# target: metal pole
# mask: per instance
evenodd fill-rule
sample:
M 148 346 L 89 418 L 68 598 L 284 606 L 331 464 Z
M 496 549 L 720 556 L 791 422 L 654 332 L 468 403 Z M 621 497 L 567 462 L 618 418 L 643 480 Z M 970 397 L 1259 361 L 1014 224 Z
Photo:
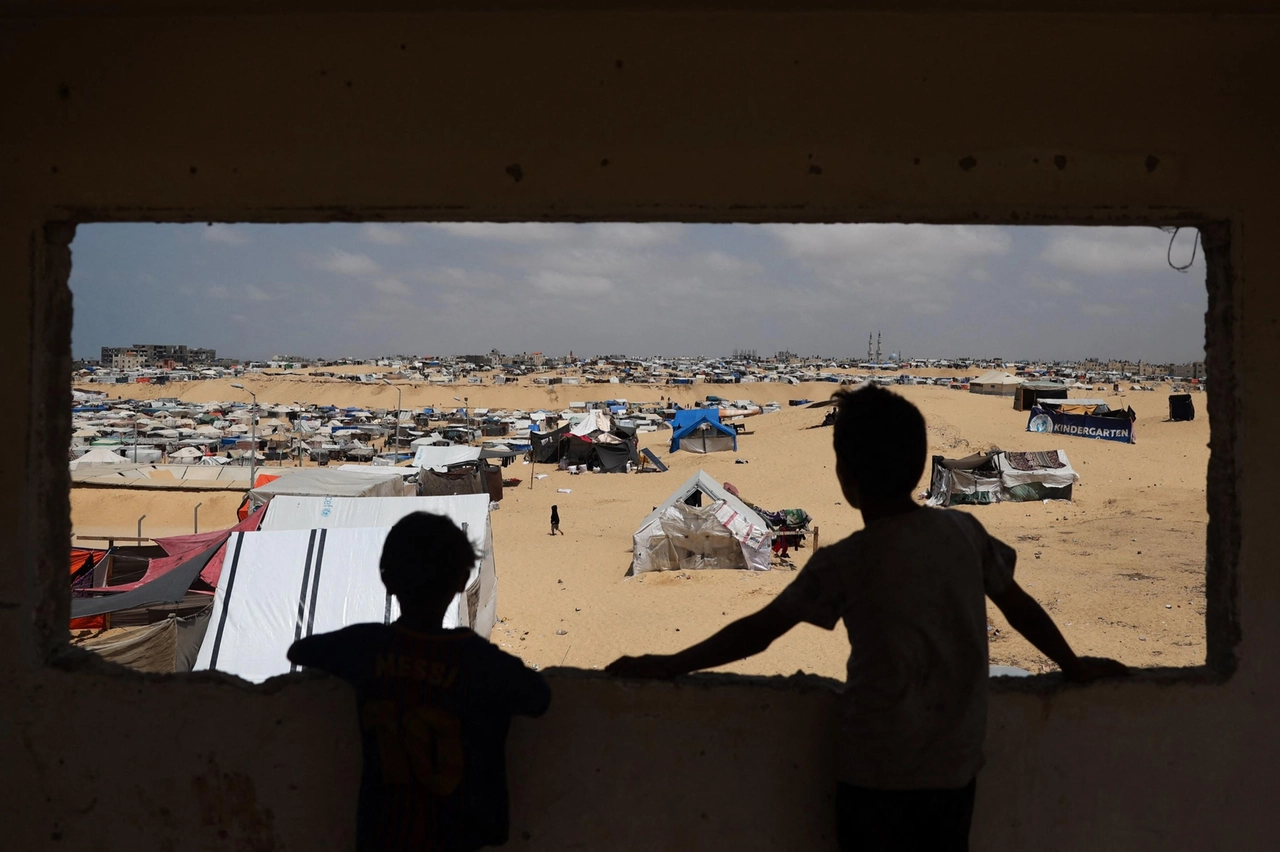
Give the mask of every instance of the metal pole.
M 248 416 L 248 423 L 250 423 L 250 440 L 253 445 L 248 448 L 248 485 L 252 490 L 253 482 L 257 482 L 257 395 L 251 389 L 248 393 L 253 399 L 253 405 Z
M 399 459 L 400 435 L 400 428 L 402 405 L 402 389 L 396 386 L 397 394 L 397 403 L 396 422 L 395 443 L 396 447 L 394 459 L 394 463 L 398 464 Z
M 193 529 L 193 534 L 198 534 L 198 514 L 199 510 L 202 505 L 202 502 L 195 504 L 194 510 Z
M 142 521 L 148 516 L 145 514 L 138 519 L 137 524 L 137 538 L 140 539 L 142 538 Z

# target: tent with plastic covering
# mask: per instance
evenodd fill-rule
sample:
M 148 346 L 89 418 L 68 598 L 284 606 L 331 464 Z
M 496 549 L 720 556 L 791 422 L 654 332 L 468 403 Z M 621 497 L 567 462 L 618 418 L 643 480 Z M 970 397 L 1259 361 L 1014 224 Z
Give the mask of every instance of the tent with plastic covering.
M 673 434 L 670 446 L 671 453 L 680 450 L 701 454 L 723 451 L 736 451 L 736 429 L 721 423 L 719 409 L 709 408 L 685 409 L 676 411 L 672 423 Z
M 1080 480 L 1063 450 L 1031 452 L 1009 452 L 996 449 L 989 453 L 979 453 L 960 459 L 946 459 L 941 456 L 933 456 L 928 505 L 947 506 L 962 504 L 983 504 L 1054 499 L 1071 500 L 1073 485 Z
M 496 619 L 496 577 L 488 498 L 485 494 L 441 497 L 355 498 L 279 495 L 268 506 L 261 531 L 233 535 L 229 541 L 227 562 L 217 587 L 208 631 L 194 669 L 225 671 L 256 682 L 294 670 L 285 656 L 289 645 L 298 638 L 363 622 L 387 623 L 399 617 L 399 606 L 380 581 L 379 561 L 383 543 L 392 525 L 411 512 L 425 511 L 450 517 L 468 536 L 479 555 L 464 589 L 450 604 L 443 623 L 445 627 L 467 626 L 486 638 Z
M 633 536 L 632 573 L 713 568 L 769 570 L 771 537 L 766 523 L 758 514 L 703 471 L 699 471 L 645 518 Z

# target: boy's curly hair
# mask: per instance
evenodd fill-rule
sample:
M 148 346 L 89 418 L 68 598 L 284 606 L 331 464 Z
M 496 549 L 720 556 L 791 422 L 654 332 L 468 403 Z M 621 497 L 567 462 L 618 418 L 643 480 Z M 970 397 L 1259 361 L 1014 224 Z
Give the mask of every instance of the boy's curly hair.
M 901 396 L 876 385 L 866 385 L 856 390 L 835 392 L 830 401 L 838 407 L 834 427 L 834 450 L 843 470 L 855 480 L 861 494 L 880 499 L 909 495 L 920 480 L 927 456 L 927 436 L 924 418 L 918 408 Z

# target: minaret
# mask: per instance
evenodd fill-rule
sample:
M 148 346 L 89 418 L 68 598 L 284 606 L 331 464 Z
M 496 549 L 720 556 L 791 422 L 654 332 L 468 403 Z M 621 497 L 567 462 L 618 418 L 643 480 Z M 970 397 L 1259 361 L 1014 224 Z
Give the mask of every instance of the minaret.
M 876 342 L 875 363 L 877 364 L 881 363 L 881 336 L 878 331 L 876 337 Z
M 867 358 L 868 362 L 872 362 L 872 337 L 869 332 L 868 343 L 868 349 Z

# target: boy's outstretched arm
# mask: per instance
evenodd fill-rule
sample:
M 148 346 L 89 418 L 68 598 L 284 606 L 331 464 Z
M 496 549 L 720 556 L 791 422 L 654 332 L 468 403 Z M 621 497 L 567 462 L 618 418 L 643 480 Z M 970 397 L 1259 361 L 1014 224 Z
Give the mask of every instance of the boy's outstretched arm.
M 622 656 L 606 667 L 606 671 L 617 676 L 637 678 L 670 678 L 694 671 L 721 666 L 760 653 L 769 647 L 773 641 L 795 626 L 800 620 L 774 604 L 770 604 L 757 612 L 731 623 L 704 641 L 672 655 L 646 655 L 638 657 Z
M 1004 615 L 1011 626 L 1060 667 L 1066 678 L 1075 681 L 1086 681 L 1104 677 L 1129 675 L 1128 668 L 1114 659 L 1076 656 L 1052 619 L 1035 600 L 1014 581 L 1010 581 L 1007 587 L 997 594 L 989 594 L 992 600 Z

